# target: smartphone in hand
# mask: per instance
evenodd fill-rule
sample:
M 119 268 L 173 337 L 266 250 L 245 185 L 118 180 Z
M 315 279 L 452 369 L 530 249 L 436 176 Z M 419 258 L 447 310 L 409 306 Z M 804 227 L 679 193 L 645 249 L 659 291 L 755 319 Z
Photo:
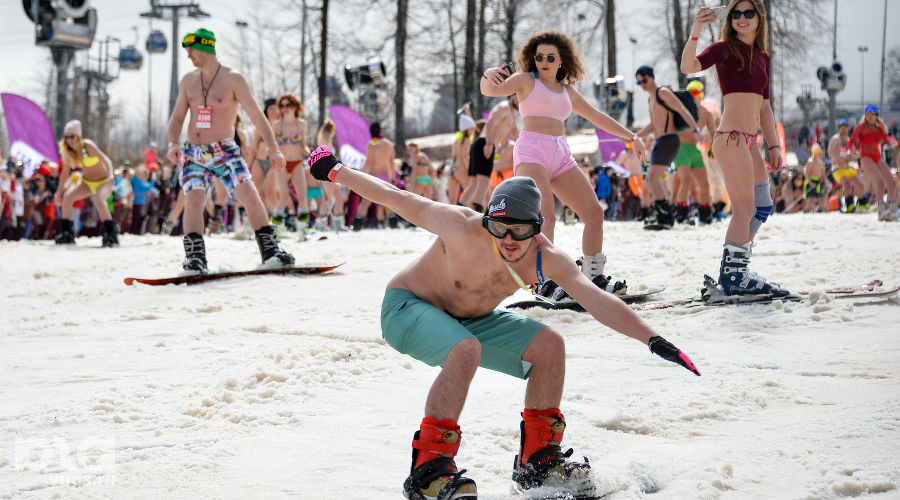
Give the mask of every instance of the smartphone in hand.
M 512 62 L 508 62 L 502 67 L 510 76 L 515 73 L 515 64 Z M 504 79 L 508 78 L 508 76 L 503 76 Z
M 716 21 L 722 21 L 724 18 L 725 14 L 726 6 L 722 5 L 723 6 L 711 7 L 711 11 L 715 14 L 715 17 Z

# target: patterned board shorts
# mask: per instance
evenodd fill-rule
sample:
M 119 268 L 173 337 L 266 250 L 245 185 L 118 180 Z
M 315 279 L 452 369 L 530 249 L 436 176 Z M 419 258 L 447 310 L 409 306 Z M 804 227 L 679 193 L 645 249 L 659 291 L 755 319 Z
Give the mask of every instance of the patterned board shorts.
M 221 180 L 230 193 L 236 185 L 252 181 L 252 176 L 241 154 L 240 148 L 231 137 L 211 144 L 197 145 L 186 142 L 182 145 L 181 154 L 181 174 L 180 178 L 182 189 L 185 194 L 194 189 L 200 189 L 207 190 L 210 183 L 210 176 L 216 176 Z

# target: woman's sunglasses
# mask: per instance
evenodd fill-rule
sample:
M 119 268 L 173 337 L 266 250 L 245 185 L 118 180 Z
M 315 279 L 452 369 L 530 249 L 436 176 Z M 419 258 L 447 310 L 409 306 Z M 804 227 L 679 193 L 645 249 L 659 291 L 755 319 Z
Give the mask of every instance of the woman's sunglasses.
M 539 63 L 543 62 L 545 58 L 542 54 L 537 54 L 534 58 L 535 61 Z M 547 62 L 551 63 L 555 62 L 556 58 L 556 56 L 552 54 L 546 56 L 546 57 Z
M 641 85 L 646 84 L 649 80 L 649 78 L 643 78 L 645 79 L 640 79 L 636 80 L 637 85 Z
M 79 136 L 75 135 L 65 135 L 64 138 L 68 140 L 69 139 L 75 139 Z
M 730 16 L 732 20 L 737 20 L 741 18 L 741 15 L 747 19 L 753 19 L 756 15 L 756 9 L 748 9 L 743 11 L 737 10 L 732 10 Z
M 280 106 L 279 107 L 284 109 L 293 107 L 295 106 L 291 103 L 282 103 L 278 105 Z

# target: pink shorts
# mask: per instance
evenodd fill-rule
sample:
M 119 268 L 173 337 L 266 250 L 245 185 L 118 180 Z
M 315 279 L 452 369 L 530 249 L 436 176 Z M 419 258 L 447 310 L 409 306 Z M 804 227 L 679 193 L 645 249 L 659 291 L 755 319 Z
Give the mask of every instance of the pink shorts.
M 514 147 L 514 163 L 515 167 L 522 163 L 538 163 L 546 169 L 550 180 L 577 166 L 577 162 L 572 155 L 564 136 L 556 136 L 528 131 L 522 131 Z

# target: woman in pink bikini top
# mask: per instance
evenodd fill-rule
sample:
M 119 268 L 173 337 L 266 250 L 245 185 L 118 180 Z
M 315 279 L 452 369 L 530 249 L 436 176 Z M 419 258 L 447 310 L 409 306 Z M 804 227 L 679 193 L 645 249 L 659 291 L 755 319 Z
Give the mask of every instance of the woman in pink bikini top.
M 523 123 L 522 131 L 515 144 L 513 158 L 515 175 L 531 177 L 540 189 L 542 197 L 541 209 L 544 220 L 542 231 L 549 239 L 553 239 L 555 222 L 554 195 L 575 211 L 584 223 L 583 252 L 582 265 L 586 275 L 592 279 L 602 274 L 605 257 L 602 253 L 604 211 L 585 173 L 578 168 L 566 141 L 565 121 L 573 111 L 596 126 L 626 141 L 634 140 L 638 152 L 644 153 L 643 143 L 629 130 L 587 102 L 572 85 L 582 79 L 585 74 L 581 58 L 571 36 L 555 29 L 536 33 L 527 41 L 518 54 L 517 72 L 511 75 L 503 68 L 488 68 L 481 81 L 481 90 L 484 95 L 494 97 L 517 95 Z M 618 288 L 624 291 L 624 283 Z

